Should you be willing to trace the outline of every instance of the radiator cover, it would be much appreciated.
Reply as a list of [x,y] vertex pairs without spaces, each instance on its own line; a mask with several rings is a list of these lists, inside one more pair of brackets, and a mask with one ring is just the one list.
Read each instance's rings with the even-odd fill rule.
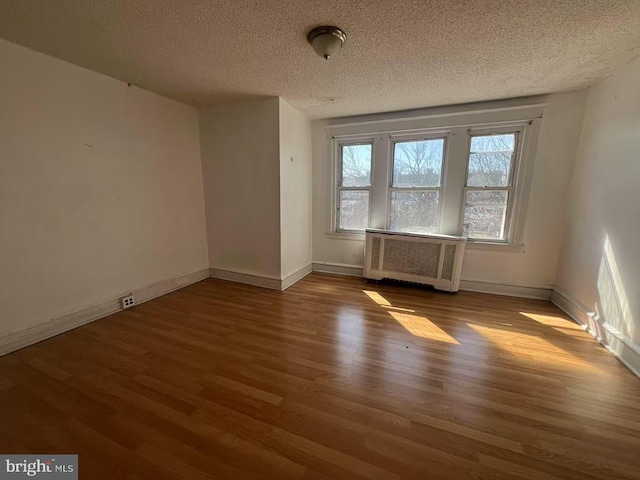
[[458,291],[466,241],[465,237],[419,234],[373,229],[367,229],[366,234],[366,244],[364,274],[365,278],[377,280],[386,278],[413,282],[430,285],[437,289],[452,292]]

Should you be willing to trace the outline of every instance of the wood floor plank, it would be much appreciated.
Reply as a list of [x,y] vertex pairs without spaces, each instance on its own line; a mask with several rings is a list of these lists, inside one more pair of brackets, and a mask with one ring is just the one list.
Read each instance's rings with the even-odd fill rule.
[[211,278],[0,358],[0,451],[7,453],[79,453],[81,479],[187,479],[434,479],[521,480],[525,479],[640,480],[640,382],[592,338],[549,302],[462,292],[452,296],[424,288],[393,284],[374,284],[352,277],[311,274],[283,293]]

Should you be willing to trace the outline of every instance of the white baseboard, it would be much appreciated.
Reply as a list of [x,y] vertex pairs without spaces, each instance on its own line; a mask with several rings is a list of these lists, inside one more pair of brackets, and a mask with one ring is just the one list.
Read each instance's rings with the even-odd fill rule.
[[313,262],[312,266],[312,270],[315,272],[336,274],[341,275],[355,276],[362,277],[363,275],[363,266],[345,264],[325,262]]
[[281,284],[281,290],[285,290],[312,272],[312,264],[309,264],[294,272],[282,279]]
[[257,274],[212,268],[210,268],[210,277],[233,282],[240,283],[271,289],[283,291],[309,274],[313,270],[310,264],[294,272],[282,279],[276,277]]
[[561,290],[554,288],[551,298],[552,303],[562,310],[597,340],[624,365],[633,373],[640,378],[640,346],[627,337],[604,319],[567,293]]
[[[501,284],[478,281],[461,280],[460,285],[460,290],[470,291],[484,293],[546,300],[550,300],[551,296],[551,287],[535,287]],[[314,273],[315,272],[336,274],[363,277],[363,266],[324,262],[314,262],[312,265]]]
[[178,276],[127,292],[123,292],[120,296],[101,303],[51,320],[45,323],[34,326],[27,329],[0,337],[0,356],[52,337],[117,312],[121,310],[120,298],[131,293],[135,296],[136,305],[205,279],[209,277],[209,269],[205,268],[188,274]]
[[213,278],[256,286],[270,289],[281,290],[282,280],[275,277],[240,272],[220,269],[210,268],[210,276]]
[[460,280],[460,290],[467,291],[508,296],[546,300],[550,300],[552,291],[551,287],[537,287],[503,284],[473,280]]

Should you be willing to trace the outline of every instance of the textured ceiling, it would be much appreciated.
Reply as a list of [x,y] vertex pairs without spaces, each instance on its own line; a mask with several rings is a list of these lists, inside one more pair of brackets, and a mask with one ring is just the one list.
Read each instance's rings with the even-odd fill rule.
[[[0,37],[50,55],[188,103],[202,105],[267,96],[280,96],[312,117],[321,118],[479,101],[561,91],[587,86],[610,73],[612,69],[640,54],[640,0],[438,0],[353,0],[251,0],[0,0]],[[312,27],[331,23],[347,31],[347,44],[339,55],[327,61],[317,57],[306,41],[306,34]]]

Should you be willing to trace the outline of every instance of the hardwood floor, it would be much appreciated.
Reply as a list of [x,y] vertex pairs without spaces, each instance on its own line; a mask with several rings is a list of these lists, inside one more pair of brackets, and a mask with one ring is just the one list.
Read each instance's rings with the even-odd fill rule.
[[413,287],[365,283],[357,278],[312,274],[283,293],[210,279],[0,358],[0,453],[79,453],[81,479],[352,479],[640,479],[640,382],[586,333],[548,302],[461,292],[454,296]]

